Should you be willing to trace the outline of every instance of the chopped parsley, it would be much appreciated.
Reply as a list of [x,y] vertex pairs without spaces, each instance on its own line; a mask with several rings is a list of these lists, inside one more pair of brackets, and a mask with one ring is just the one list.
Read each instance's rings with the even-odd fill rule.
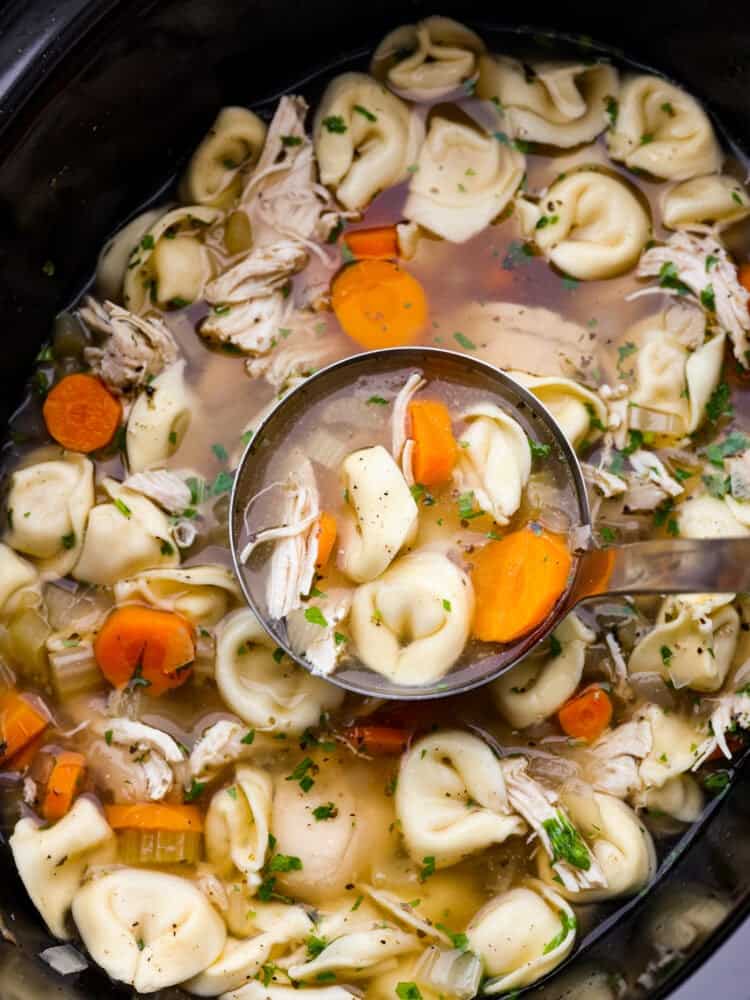
[[228,314],[231,310],[231,306],[228,304],[218,304],[213,307],[214,313],[219,316]]
[[129,507],[118,497],[114,499],[114,503],[115,507],[119,510],[121,514],[127,518],[131,517],[132,513]]
[[731,478],[717,473],[712,475],[703,475],[701,478],[710,495],[718,499],[723,499],[731,490]]
[[721,381],[714,390],[705,406],[707,417],[714,423],[718,422],[723,416],[730,417],[734,415],[730,389],[728,383]]
[[160,539],[160,551],[161,555],[166,556],[170,556],[174,554],[174,547],[169,541],[164,539]]
[[561,931],[547,943],[542,951],[544,955],[548,954],[558,948],[568,936],[570,932],[575,932],[577,925],[575,916],[571,916],[565,911],[561,911],[560,915],[561,923]]
[[545,215],[542,215],[537,222],[534,229],[543,229],[550,225],[556,224],[559,220],[559,215],[553,215],[549,216]]
[[467,950],[469,942],[466,934],[462,932],[453,932],[448,927],[441,923],[436,923],[434,927],[444,933],[449,937],[455,949],[462,951]]
[[43,274],[48,277],[52,277],[55,275],[56,269],[54,262],[51,260],[46,260],[43,264],[41,269]]
[[424,882],[428,878],[434,874],[436,870],[436,860],[434,856],[425,856],[422,860],[422,866],[419,873],[419,878],[420,882]]
[[616,531],[608,525],[602,525],[599,530],[600,538],[605,545],[611,545],[616,539]]
[[388,406],[390,402],[381,396],[377,395],[372,395],[367,401],[367,405]]
[[617,100],[611,95],[604,96],[605,112],[610,121],[610,126],[614,127],[617,122],[619,110],[619,105]]
[[722,467],[724,463],[724,458],[733,456],[742,453],[750,447],[750,438],[739,432],[732,432],[721,443],[714,443],[708,446],[705,451],[706,458],[713,464],[717,466]]
[[292,855],[276,854],[271,859],[268,866],[268,870],[272,872],[288,872],[302,870],[303,865],[300,858]]
[[215,496],[231,491],[233,483],[233,475],[225,470],[221,470],[217,475],[210,487],[210,493]]
[[254,741],[255,737],[255,729],[250,729],[242,738],[240,742],[245,745],[252,745]]
[[64,549],[69,550],[74,548],[76,544],[76,534],[73,530],[71,532],[61,537],[61,541]]
[[328,627],[328,622],[320,608],[316,606],[313,606],[306,609],[304,613],[304,617],[309,623],[324,627]]
[[482,515],[483,511],[474,509],[476,497],[473,491],[468,491],[459,495],[457,502],[459,519],[464,520],[470,520]]
[[529,244],[514,239],[509,245],[507,253],[502,262],[502,268],[505,270],[512,270],[530,261],[534,256],[533,248]]
[[396,994],[399,1000],[422,1000],[422,995],[416,983],[410,981],[408,982],[399,982],[396,986]]
[[334,641],[337,646],[342,644],[346,642],[347,640],[345,635],[339,632],[334,632]]
[[558,811],[556,818],[545,820],[542,825],[547,833],[553,853],[552,860],[553,864],[562,860],[583,871],[588,871],[591,866],[591,858],[587,846],[578,832],[564,813]]
[[700,293],[700,302],[706,309],[712,312],[716,311],[715,293],[712,284],[708,284]]
[[723,769],[714,771],[704,776],[703,780],[703,784],[706,789],[713,792],[719,792],[724,790],[729,784],[731,779],[731,775],[729,771]]
[[552,658],[554,658],[560,655],[562,651],[562,645],[560,641],[554,633],[550,636],[550,654]]
[[104,736],[105,742],[109,747],[112,743],[113,737],[113,731],[110,729],[105,731]]
[[706,258],[705,265],[705,269],[708,274],[714,266],[718,263],[719,259],[718,257],[712,254],[708,254]]
[[328,802],[313,809],[313,815],[316,821],[324,821],[334,819],[338,814],[338,809],[332,802]]
[[452,611],[452,607],[451,603],[448,599],[442,598],[442,606],[445,611],[450,613]]
[[539,442],[529,437],[528,440],[532,458],[547,458],[551,451],[551,445]]
[[661,659],[663,664],[667,666],[670,664],[673,654],[671,648],[663,644],[660,648],[660,653]]
[[282,145],[285,147],[293,147],[298,146],[302,144],[302,138],[297,136],[288,135],[281,136]]
[[296,765],[291,774],[287,776],[285,780],[298,782],[304,793],[309,791],[315,783],[309,772],[316,773],[319,769],[318,767],[310,757],[306,757]]
[[225,447],[220,443],[215,443],[211,445],[211,450],[216,457],[219,461],[224,462],[228,461],[228,454]]
[[452,335],[459,345],[466,350],[475,350],[476,346],[466,335],[461,332],[456,332]]
[[325,938],[312,935],[306,939],[306,945],[309,958],[313,959],[320,955],[325,949],[328,943]]
[[322,124],[331,133],[336,133],[343,134],[348,130],[344,120],[341,116],[336,115],[324,118]]
[[353,110],[363,116],[367,120],[371,122],[376,122],[378,117],[361,105],[358,104],[353,106]]
[[637,347],[635,343],[629,341],[618,348],[618,368],[622,364],[625,359],[637,351]]
[[667,261],[661,267],[659,273],[659,286],[663,288],[667,288],[675,290],[681,295],[689,294],[690,289],[679,278],[677,269],[674,263]]
[[199,798],[205,789],[207,784],[206,782],[200,782],[193,778],[190,787],[183,790],[183,798],[184,802],[189,803],[194,801]]

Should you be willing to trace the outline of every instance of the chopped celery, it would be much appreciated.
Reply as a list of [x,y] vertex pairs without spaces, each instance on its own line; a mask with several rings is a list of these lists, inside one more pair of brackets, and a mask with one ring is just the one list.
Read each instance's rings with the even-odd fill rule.
[[81,693],[101,687],[103,683],[103,677],[94,656],[92,643],[60,635],[51,636],[47,643],[52,683],[58,698],[65,700]]
[[128,829],[120,832],[118,838],[120,859],[126,864],[159,865],[184,864],[195,864],[201,859],[201,844],[202,834],[197,832],[177,832],[173,831]]

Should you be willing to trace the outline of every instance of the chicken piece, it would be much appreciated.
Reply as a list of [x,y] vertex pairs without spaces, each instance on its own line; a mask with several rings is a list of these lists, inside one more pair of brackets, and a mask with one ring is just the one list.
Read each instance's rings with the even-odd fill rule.
[[88,296],[78,314],[90,329],[105,334],[106,338],[100,346],[85,347],[84,356],[93,371],[116,393],[127,394],[145,385],[165,368],[174,363],[179,355],[178,347],[171,332],[161,319],[140,317],[109,301],[102,303]]
[[[320,513],[319,496],[313,468],[309,460],[301,454],[286,482],[279,484],[284,494],[280,509],[281,522],[279,526],[262,530],[254,534],[240,554],[240,560],[244,563],[259,544],[271,541],[276,542],[269,562],[266,597],[267,611],[271,618],[280,619],[302,605],[301,596],[309,593],[313,583],[318,546],[317,533],[314,529]],[[254,497],[248,505],[248,510],[254,501]]]
[[144,773],[148,797],[154,801],[162,800],[174,784],[174,774],[172,765],[180,764],[186,759],[178,744],[167,734],[153,727],[125,718],[115,718],[106,720],[98,724],[97,729],[105,738],[107,743],[126,747],[133,762],[141,766]]
[[650,724],[645,719],[624,723],[602,736],[591,748],[591,754],[597,760],[588,767],[594,789],[622,799],[641,789],[642,783],[639,773],[639,761],[645,758],[651,751],[653,742]]
[[750,294],[739,282],[736,267],[719,241],[713,236],[700,237],[684,232],[675,232],[665,244],[653,247],[642,254],[637,269],[638,277],[660,277],[660,286],[634,293],[631,297],[658,291],[685,294],[678,284],[686,286],[704,307],[715,313],[717,324],[729,333],[737,361],[744,367],[750,367],[750,342],[747,335],[750,330],[750,314],[748,310]]
[[281,288],[291,276],[305,267],[308,257],[306,250],[298,243],[287,239],[251,250],[236,264],[206,285],[205,298],[211,304],[233,304],[270,295]]
[[350,350],[344,338],[324,329],[318,331],[319,320],[314,314],[298,312],[287,319],[282,330],[282,340],[268,353],[261,357],[247,359],[246,369],[251,378],[263,377],[281,394]]
[[653,511],[666,499],[677,497],[685,491],[679,482],[670,476],[660,459],[652,453],[639,449],[628,456],[633,472],[628,478],[628,489],[624,499],[624,510],[628,512]]
[[718,748],[727,759],[731,760],[732,752],[726,740],[726,734],[736,727],[746,730],[750,728],[750,694],[744,691],[722,696],[710,718],[709,730],[710,734],[706,740],[699,746],[691,770],[696,771]]
[[250,757],[254,754],[254,738],[248,742],[248,726],[229,720],[220,720],[207,728],[193,747],[189,760],[190,775],[201,780],[208,780],[225,766]]
[[177,474],[166,470],[156,470],[136,473],[130,476],[124,481],[123,486],[139,493],[154,501],[171,514],[177,514],[190,506],[191,494],[189,487]]
[[407,381],[394,399],[391,425],[392,429],[392,453],[394,460],[401,468],[408,486],[414,485],[414,478],[412,468],[414,441],[409,437],[410,431],[409,405],[415,394],[427,383],[420,372],[414,372],[409,377]]
[[[509,803],[514,810],[527,821],[538,837],[564,887],[570,892],[574,893],[580,890],[607,886],[607,880],[596,859],[561,807],[556,793],[544,787],[527,774],[528,761],[521,756],[502,760],[502,766]],[[558,850],[557,830],[566,835],[564,839],[575,845],[575,856],[569,852],[568,858]],[[579,861],[584,867],[571,861]]]
[[273,348],[286,322],[287,304],[282,294],[277,292],[263,297],[250,300],[231,307],[220,315],[214,312],[209,315],[199,328],[201,335],[216,342],[228,344],[247,354],[263,355]]
[[608,471],[600,466],[595,466],[582,461],[581,466],[587,484],[596,488],[603,498],[608,499],[624,494],[628,487],[628,483],[622,478]]

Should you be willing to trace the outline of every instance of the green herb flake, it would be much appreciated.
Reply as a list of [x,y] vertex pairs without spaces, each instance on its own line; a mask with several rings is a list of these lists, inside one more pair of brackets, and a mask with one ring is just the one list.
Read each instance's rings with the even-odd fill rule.
[[730,784],[731,778],[731,773],[723,769],[711,772],[703,777],[703,784],[706,789],[712,792],[721,792]]
[[320,955],[325,949],[328,943],[325,938],[312,935],[306,939],[306,943],[307,951],[309,958],[313,959]]
[[476,346],[466,335],[461,332],[455,332],[453,335],[457,343],[466,350],[475,350]]
[[712,254],[706,256],[705,267],[706,273],[709,273],[712,269],[719,262],[719,258]]
[[313,809],[312,814],[316,821],[324,821],[334,819],[338,814],[338,808],[331,802],[323,804]]
[[335,115],[324,118],[322,124],[328,132],[342,134],[348,130],[344,120],[341,116]]
[[708,284],[700,293],[700,302],[708,311],[715,312],[716,309],[715,294],[712,284]]
[[113,737],[113,731],[110,729],[105,731],[104,736],[105,742],[109,747],[112,743]]
[[604,96],[605,112],[610,122],[610,126],[613,127],[616,125],[619,111],[619,105],[617,99],[610,95]]
[[564,813],[558,810],[557,817],[543,821],[543,826],[547,833],[553,853],[552,864],[562,860],[583,871],[588,871],[591,866],[591,858],[587,847],[581,836]]
[[201,796],[207,785],[207,782],[200,782],[193,778],[190,787],[183,790],[183,798],[184,802],[189,803],[193,802]]
[[61,537],[62,545],[64,549],[69,550],[73,549],[76,544],[76,533],[73,531]]
[[276,663],[280,663],[284,656],[284,650],[280,647],[276,647],[272,654],[273,658]]
[[241,738],[240,742],[245,745],[252,745],[255,739],[255,729],[251,729]]
[[302,870],[303,865],[300,858],[292,855],[276,854],[271,859],[268,866],[268,870],[272,872],[288,872]]
[[618,367],[623,363],[625,359],[637,351],[637,347],[635,343],[629,341],[618,348]]
[[132,515],[130,508],[125,504],[123,500],[118,497],[113,500],[115,506],[120,512],[124,516],[129,519]]
[[407,981],[397,983],[396,988],[396,994],[399,1000],[422,1000],[422,995],[418,987],[415,982]]
[[551,445],[539,442],[529,437],[528,440],[531,453],[533,459],[537,458],[542,459],[546,458],[550,455],[551,449]]
[[474,510],[476,499],[473,490],[460,494],[457,501],[458,515],[461,520],[470,520],[483,515],[483,510]]
[[216,477],[210,487],[210,493],[215,496],[231,491],[233,483],[233,475],[223,469]]
[[282,145],[285,147],[294,147],[302,145],[302,138],[298,136],[288,135],[281,136]]
[[668,261],[662,265],[658,274],[660,287],[676,290],[681,295],[689,294],[690,289],[679,278],[677,269],[674,263]]
[[553,633],[550,638],[550,656],[554,658],[558,656],[562,653],[562,644],[555,634]]
[[364,117],[367,120],[371,122],[377,122],[377,116],[361,105],[358,104],[353,106],[353,110]]
[[426,881],[426,879],[435,874],[436,868],[436,860],[434,856],[425,856],[422,860],[422,866],[419,873],[419,878],[420,882]]
[[304,617],[309,623],[324,627],[328,627],[328,622],[320,608],[316,606],[313,606],[306,609],[304,613]]
[[719,499],[723,499],[726,495],[730,493],[731,485],[731,480],[729,476],[724,476],[718,473],[711,475],[703,475],[701,478],[703,483],[706,487],[709,494],[713,497]]
[[673,656],[673,652],[671,648],[663,644],[660,648],[660,654],[662,662],[665,666],[669,665]]
[[390,402],[381,396],[377,395],[372,395],[367,401],[367,405],[388,406]]
[[442,606],[445,611],[449,613],[452,611],[452,607],[451,603],[448,599],[442,598]]
[[548,954],[558,948],[567,938],[571,932],[575,932],[577,925],[575,916],[571,916],[564,910],[560,912],[561,928],[560,932],[545,945],[543,951],[544,955]]
[[228,454],[226,448],[220,443],[215,443],[211,445],[211,450],[217,459],[222,462],[228,462]]
[[713,464],[720,467],[724,465],[724,458],[733,456],[742,453],[750,447],[750,438],[739,432],[732,432],[721,443],[713,443],[706,448],[705,453],[708,460]]
[[41,268],[42,273],[48,277],[53,277],[56,272],[56,268],[54,262],[51,260],[46,260],[43,264]]

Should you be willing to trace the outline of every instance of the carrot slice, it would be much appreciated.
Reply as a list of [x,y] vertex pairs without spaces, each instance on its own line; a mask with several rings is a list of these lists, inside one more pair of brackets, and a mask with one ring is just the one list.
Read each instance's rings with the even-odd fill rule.
[[414,442],[414,451],[412,461],[412,469],[414,478],[417,483],[429,486],[437,485],[449,480],[456,462],[458,450],[453,434],[450,414],[445,404],[439,401],[426,399],[412,401],[408,408],[411,426],[410,435]]
[[600,737],[610,724],[613,712],[612,702],[608,694],[598,684],[588,688],[564,704],[558,713],[558,719],[562,729],[570,737],[591,743]]
[[343,734],[347,740],[358,748],[376,756],[385,756],[398,755],[404,752],[408,745],[412,735],[411,730],[375,725],[350,726]]
[[37,754],[45,742],[45,732],[43,731],[27,744],[7,762],[8,769],[19,772],[27,770],[33,762]]
[[26,698],[14,691],[8,691],[0,699],[0,764],[11,758],[38,736],[48,726],[48,720]]
[[572,563],[570,552],[562,539],[549,533],[526,528],[489,543],[475,554],[472,576],[476,602],[476,610],[473,627],[474,636],[485,641],[510,642],[530,632],[545,619],[565,590]]
[[144,686],[150,695],[159,696],[171,689],[181,686],[192,673],[190,666],[195,657],[195,647],[193,629],[185,619],[176,613],[131,605],[117,609],[110,614],[94,641],[95,658],[106,679],[117,688],[130,683]]
[[317,556],[315,564],[316,569],[320,569],[326,565],[331,556],[337,535],[337,524],[334,516],[324,510],[321,514],[318,520],[318,533],[317,537],[318,547]]
[[741,285],[748,291],[750,291],[750,263],[743,263],[738,269],[738,278]]
[[157,830],[176,832],[203,832],[203,819],[199,807],[191,805],[160,803],[132,803],[134,804],[105,805],[104,810],[107,821],[113,830],[124,829]]
[[392,225],[358,230],[347,233],[344,242],[354,256],[360,259],[394,259],[398,257],[398,240],[396,227]]
[[413,344],[427,322],[427,302],[424,288],[413,276],[393,263],[381,260],[362,260],[345,268],[335,279],[332,288],[332,305],[338,320],[345,332],[361,346],[367,349],[376,349]]
[[49,821],[56,821],[63,817],[69,810],[82,783],[86,768],[86,759],[82,754],[70,751],[63,751],[57,756],[47,783],[45,796],[42,806],[42,815]]
[[53,439],[67,449],[87,453],[105,447],[112,439],[122,419],[122,408],[120,403],[97,377],[86,374],[73,374],[65,377],[51,389],[43,404],[43,415],[48,431]]

